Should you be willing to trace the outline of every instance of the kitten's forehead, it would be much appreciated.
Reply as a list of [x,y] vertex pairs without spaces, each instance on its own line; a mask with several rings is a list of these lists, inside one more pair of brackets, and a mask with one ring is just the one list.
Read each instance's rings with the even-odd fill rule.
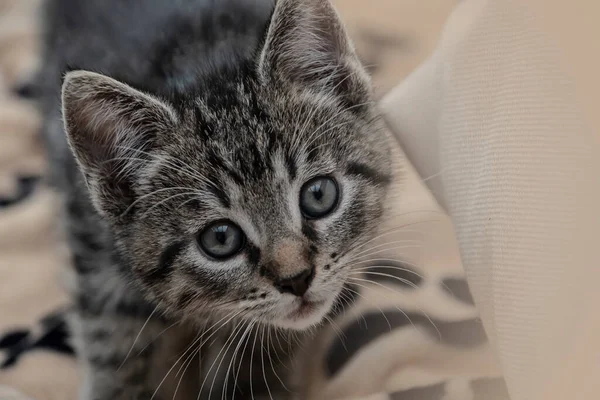
[[[204,154],[209,166],[222,169],[233,168],[246,178],[257,181],[276,177],[283,178],[282,168],[288,169],[288,177],[295,179],[299,168],[321,163],[329,158],[324,156],[327,151],[349,144],[352,140],[353,132],[347,129],[344,135],[340,135],[339,131],[350,127],[352,122],[334,100],[313,94],[292,94],[272,88],[266,88],[249,79],[240,78],[238,82],[233,82],[220,88],[218,96],[212,94],[211,90],[201,97],[196,98],[192,109],[184,110],[188,115],[187,121],[189,133],[186,138],[196,150],[196,154]],[[327,149],[320,145],[327,141]]]

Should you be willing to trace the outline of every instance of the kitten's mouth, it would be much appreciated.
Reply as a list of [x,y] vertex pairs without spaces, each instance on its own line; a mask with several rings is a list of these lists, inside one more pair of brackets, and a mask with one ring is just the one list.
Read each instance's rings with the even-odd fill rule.
[[280,317],[271,323],[283,328],[295,330],[304,330],[321,323],[323,319],[329,311],[333,303],[333,299],[320,299],[318,300],[302,298],[296,298],[292,303],[287,305],[285,313]]
[[314,315],[318,310],[322,308],[325,303],[324,301],[310,301],[303,299],[299,299],[297,307],[295,304],[295,309],[286,316],[286,320],[287,319],[294,322],[308,318]]

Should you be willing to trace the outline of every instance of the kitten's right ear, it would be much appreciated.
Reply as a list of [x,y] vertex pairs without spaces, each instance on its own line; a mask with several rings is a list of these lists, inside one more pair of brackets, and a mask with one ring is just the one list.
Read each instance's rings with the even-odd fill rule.
[[321,91],[336,90],[354,93],[359,97],[370,91],[369,79],[356,54],[354,48],[336,11],[329,0],[277,0],[258,63],[259,74],[265,79],[273,79]]
[[114,216],[122,212],[134,199],[134,186],[138,173],[148,160],[149,152],[158,146],[165,136],[176,124],[175,114],[169,106],[156,98],[136,90],[127,85],[105,76],[91,72],[77,71],[66,74],[62,90],[63,117],[68,140],[74,155],[88,183],[94,204],[100,212]]

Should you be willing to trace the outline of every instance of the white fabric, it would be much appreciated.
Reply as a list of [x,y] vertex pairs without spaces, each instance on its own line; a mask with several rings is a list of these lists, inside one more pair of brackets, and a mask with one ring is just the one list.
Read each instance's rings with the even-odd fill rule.
[[598,114],[598,72],[600,68],[596,39],[600,36],[598,2],[587,1],[512,0],[508,1],[467,0],[461,3],[448,22],[436,53],[384,101],[387,121],[432,192],[448,210],[454,222],[464,265],[490,339],[498,351],[512,400],[600,399],[600,315],[595,309],[600,302],[599,280],[600,198]]

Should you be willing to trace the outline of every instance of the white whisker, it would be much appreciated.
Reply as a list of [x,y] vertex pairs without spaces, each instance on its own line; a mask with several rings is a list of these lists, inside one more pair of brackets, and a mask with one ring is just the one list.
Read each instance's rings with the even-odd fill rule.
[[[367,273],[371,275],[388,277],[399,281],[414,289],[418,289],[418,286],[412,282],[404,278],[399,277],[389,274],[371,271],[367,271]],[[361,273],[356,274],[364,277],[364,272],[359,272]]]
[[135,338],[125,358],[119,367],[118,366],[117,372],[120,370],[128,359],[135,345],[139,339],[142,333],[142,332],[149,322],[158,309],[158,305],[157,305],[146,320]]
[[[243,322],[239,322],[234,329],[227,340],[224,345],[219,352],[213,363],[209,369],[206,374],[205,381],[210,375],[210,373],[215,363],[219,358],[222,352],[222,355],[215,371],[209,392],[208,398],[210,399],[212,396],[212,392],[219,372],[222,364],[229,350],[235,341],[237,335],[243,331],[244,326],[245,326]],[[200,392],[201,393],[204,386],[204,381],[201,387]]]
[[346,352],[348,351],[348,350],[345,343],[346,337],[342,330],[339,327],[329,316],[325,316],[324,319],[329,323],[339,339],[341,340],[342,345]]
[[233,400],[235,399],[236,389],[237,389],[237,385],[239,374],[243,364],[245,352],[247,348],[252,331],[258,322],[252,322],[250,326],[250,329],[246,338],[245,339],[245,343],[240,358],[240,362],[238,366],[237,372],[235,373],[234,388],[232,399]]
[[195,191],[195,189],[194,188],[186,187],[169,187],[167,188],[163,188],[155,190],[147,194],[143,195],[138,198],[127,207],[127,209],[119,216],[121,217],[125,215],[130,212],[133,207],[141,201],[153,195],[155,195],[161,192],[173,190],[180,190]]
[[264,346],[263,344],[264,340],[264,336],[265,326],[263,326],[263,328],[261,332],[261,363],[262,367],[263,379],[266,385],[270,400],[273,400],[272,394],[269,385],[267,377],[266,378],[264,359]]
[[[382,262],[390,263],[388,262],[398,263],[413,267],[419,269],[419,267],[415,264],[405,260],[384,258],[373,258],[364,260],[356,261],[348,264],[345,266],[351,268],[354,270],[360,270],[360,268],[355,268],[357,265],[373,263]],[[388,267],[384,265],[371,265],[366,267],[360,267],[366,269],[377,266],[382,267]],[[402,269],[406,272],[411,272],[417,274],[416,272],[408,269]],[[397,268],[402,268],[401,266]]]
[[[388,252],[392,250],[412,248],[424,248],[423,242],[407,240],[405,241],[397,241],[391,242],[365,250],[357,254],[353,254],[352,259],[348,261],[350,262],[353,260],[358,260],[364,257],[368,257],[377,254]],[[410,243],[400,246],[384,247],[395,243]]]
[[[271,334],[273,330],[274,329],[268,329],[267,334],[268,332],[267,341],[267,355],[269,356],[269,360],[272,370],[274,374],[281,384],[286,391],[290,392],[290,391],[277,373],[270,353],[271,351]],[[278,352],[273,343],[273,350],[277,356]]]
[[144,352],[149,346],[163,334],[170,329],[175,326],[181,323],[181,321],[177,321],[175,322],[164,329],[160,332],[145,346],[135,355],[138,356]]
[[255,353],[255,349],[256,341],[258,334],[258,329],[257,329],[255,334],[252,348],[251,352],[250,367],[250,382],[251,400],[255,400],[254,396],[253,387],[253,380],[252,376],[253,364],[253,358]]
[[[171,368],[167,372],[164,377],[160,382],[158,386],[149,400],[153,400],[162,385],[172,371],[175,367],[186,355],[193,346],[202,339],[203,335],[202,335],[194,341],[183,354],[176,360]],[[228,314],[220,320],[216,322],[213,326],[226,319],[228,319],[211,334],[207,340],[211,337],[221,328],[234,318],[242,312],[238,311],[237,313],[231,312],[233,313]],[[205,341],[199,345],[207,342]]]
[[[366,279],[362,279],[354,277],[349,277],[349,279],[362,281],[367,283],[376,285],[392,292],[397,293],[392,289],[380,283]],[[417,307],[418,311],[422,313],[427,319],[437,332],[440,342],[442,338],[442,336],[437,326],[426,312],[419,307]],[[410,319],[410,317],[402,310],[398,307],[395,308],[403,313],[409,320],[415,329],[419,330]],[[362,286],[364,287],[373,290],[373,289],[367,286]]]
[[422,221],[418,221],[407,223],[379,234],[365,242],[355,247],[353,246],[349,246],[354,251],[359,249],[383,237],[388,235],[393,234],[400,232],[407,232],[407,228],[413,226],[421,224],[428,223],[440,222],[440,220],[424,220]]
[[[375,306],[380,312],[386,321],[388,325],[390,332],[392,329],[391,324],[389,320],[381,308],[375,303],[371,302],[364,296],[358,291],[348,287],[345,289],[347,289],[351,291],[360,297],[365,301],[371,305]],[[359,313],[362,318],[365,325],[365,328],[368,329],[367,323],[363,313]]]
[[[239,350],[245,339],[249,334],[253,326],[254,322],[247,325],[235,348],[225,375],[225,379],[222,390],[222,398],[225,399],[226,394],[229,381],[229,375],[236,358]],[[234,391],[235,393],[236,387],[234,383]],[[235,371],[232,372],[235,373]]]
[[144,219],[153,209],[173,199],[178,197],[185,196],[198,195],[198,191],[193,191],[195,192],[187,192],[174,195],[171,196],[155,204],[149,208],[144,212],[140,218],[140,219]]

